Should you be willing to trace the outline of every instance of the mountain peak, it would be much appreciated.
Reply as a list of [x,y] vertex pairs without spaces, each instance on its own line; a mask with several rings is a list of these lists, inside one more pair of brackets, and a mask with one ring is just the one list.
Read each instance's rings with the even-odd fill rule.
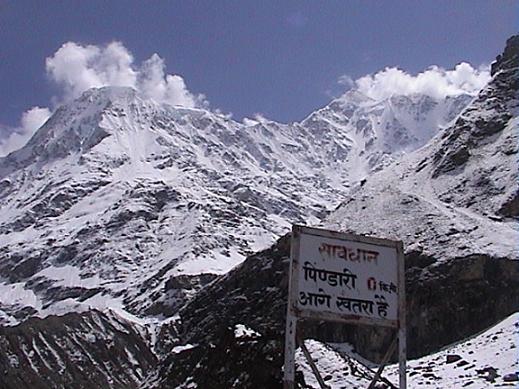
[[[137,97],[137,91],[128,87],[111,87],[91,88],[86,91],[78,98],[58,108],[46,122],[33,136],[25,146],[11,153],[6,158],[0,158],[0,173],[8,173],[17,169],[23,168],[37,161],[42,162],[62,158],[76,151],[90,149],[108,135],[106,129],[102,128],[101,123],[106,110],[114,105],[127,105]],[[121,112],[124,108],[119,107],[111,110]]]
[[118,86],[105,86],[97,88],[91,88],[82,93],[82,95],[78,98],[77,102],[85,102],[92,103],[104,101],[128,100],[133,99],[137,96],[138,92],[134,88],[130,87]]
[[436,255],[445,248],[442,259],[460,257],[476,248],[478,253],[496,257],[517,258],[517,232],[515,224],[519,215],[519,193],[517,181],[517,135],[518,121],[516,113],[519,85],[514,68],[518,66],[519,55],[519,38],[515,37],[510,39],[504,52],[493,67],[494,75],[491,81],[453,121],[424,147],[409,154],[397,163],[371,176],[365,185],[357,188],[329,219],[329,228],[401,239],[410,247],[416,247],[428,255]]
[[494,76],[498,71],[502,70],[511,69],[519,67],[519,34],[511,37],[507,40],[505,48],[503,53],[497,56],[495,62],[491,66],[491,75]]
[[[16,252],[32,261],[31,270],[11,277],[18,282],[47,282],[58,285],[61,281],[50,278],[49,273],[73,272],[78,287],[93,284],[97,274],[109,299],[125,294],[125,309],[144,314],[150,313],[174,294],[154,293],[167,287],[170,278],[180,275],[195,275],[202,270],[218,275],[244,259],[244,255],[265,245],[284,232],[290,222],[314,223],[335,206],[351,186],[371,172],[392,161],[401,150],[415,146],[427,129],[433,132],[446,121],[442,104],[418,106],[402,103],[397,110],[385,101],[377,102],[353,90],[299,123],[283,124],[265,120],[255,127],[241,124],[203,109],[175,107],[145,98],[132,88],[105,87],[87,90],[77,99],[59,108],[27,145],[0,161],[0,240],[15,242],[14,236],[22,237],[25,230],[36,224],[34,235],[23,247],[9,244],[8,252]],[[14,274],[8,254],[0,252],[0,274]],[[125,290],[128,285],[141,285],[146,283],[154,287]],[[53,236],[60,236],[60,242],[48,241]],[[135,245],[146,234],[146,243]],[[177,305],[185,298],[179,296]]]

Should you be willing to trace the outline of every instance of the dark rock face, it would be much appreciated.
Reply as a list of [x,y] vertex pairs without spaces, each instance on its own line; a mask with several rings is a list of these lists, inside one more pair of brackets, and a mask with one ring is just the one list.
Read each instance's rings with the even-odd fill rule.
[[0,387],[4,389],[93,388],[137,388],[144,375],[156,364],[156,356],[150,351],[149,342],[131,324],[111,314],[105,314],[95,311],[80,314],[73,313],[62,316],[50,316],[44,319],[32,318],[18,326],[0,328]]
[[441,346],[455,342],[485,329],[519,309],[519,261],[475,255],[457,259],[434,266],[429,266],[423,269],[410,268],[407,272],[408,319],[408,338],[411,356],[424,355],[436,350]]
[[[286,292],[288,288],[289,237],[285,236],[273,247],[250,257],[240,266],[203,289],[180,313],[181,321],[168,328],[164,328],[158,344],[171,343],[169,349],[164,350],[166,356],[160,366],[157,378],[151,387],[172,388],[193,382],[199,387],[216,388],[274,388],[282,386],[282,375],[284,332],[286,304]],[[235,337],[234,328],[238,324],[242,324],[260,334],[260,336],[240,338]],[[177,344],[180,337],[183,344],[192,344],[196,347],[177,353],[171,353],[171,347]]]
[[[284,333],[288,280],[289,251],[289,236],[285,236],[273,247],[250,257],[238,268],[202,290],[180,313],[181,320],[163,331],[159,343],[170,344],[164,350],[165,358],[161,361],[158,377],[150,387],[172,388],[193,382],[200,387],[223,388],[282,388],[282,371],[284,348]],[[431,258],[413,252],[406,255],[407,320],[408,324],[408,357],[418,357],[440,349],[444,346],[479,332],[519,309],[519,262],[511,260],[476,255],[438,264]],[[373,360],[380,360],[395,334],[393,330],[330,323],[306,322],[299,327],[304,337],[334,342],[351,342],[361,354]],[[242,324],[261,334],[257,337],[237,338],[232,329],[238,324]],[[171,348],[180,343],[196,346],[177,354],[171,353]]]
[[164,289],[156,293],[156,297],[153,293],[151,298],[155,301],[145,312],[146,315],[164,315],[168,317],[173,316],[190,298],[193,295],[216,278],[218,276],[208,273],[207,274],[191,275],[181,275],[170,278],[165,284]]
[[493,76],[499,71],[504,69],[511,68],[519,66],[519,34],[511,37],[507,40],[505,49],[503,53],[497,57],[495,62],[491,66],[491,75]]
[[[478,96],[473,105],[474,109],[465,111],[458,119],[453,127],[453,131],[445,132],[445,140],[442,146],[434,156],[436,168],[433,174],[434,178],[464,165],[470,158],[471,150],[480,146],[489,141],[490,137],[502,131],[512,117],[511,111],[516,107],[509,105],[516,105],[517,93],[519,86],[517,68],[498,74],[494,79],[490,88],[488,88]],[[481,111],[492,111],[492,115],[488,117],[481,117],[475,118]]]
[[[488,138],[502,131],[512,117],[512,113],[517,107],[517,98],[519,87],[519,34],[508,39],[503,55],[498,56],[492,66],[491,73],[494,77],[489,87],[482,91],[472,105],[472,108],[468,108],[458,119],[453,127],[453,131],[445,132],[445,141],[442,148],[434,155],[434,160],[437,167],[434,173],[433,178],[450,171],[464,164],[469,158],[471,149],[481,146],[484,142],[488,142]],[[485,111],[492,112],[492,116],[476,116]],[[517,138],[509,143],[517,143]]]
[[518,218],[519,216],[519,192],[514,192],[516,193],[512,194],[508,200],[502,204],[501,208],[498,210],[498,214],[502,215],[507,218]]

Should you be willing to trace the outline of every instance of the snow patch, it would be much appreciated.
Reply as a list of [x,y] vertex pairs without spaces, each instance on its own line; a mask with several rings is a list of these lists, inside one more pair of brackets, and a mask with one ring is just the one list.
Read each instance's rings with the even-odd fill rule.
[[[408,361],[407,366],[408,389],[466,388],[473,389],[493,388],[503,386],[512,386],[516,384],[504,382],[504,377],[509,374],[519,373],[519,311],[483,333],[446,348],[436,353],[414,360]],[[326,383],[333,389],[348,387],[367,387],[378,367],[354,353],[350,345],[325,344],[311,339],[304,341],[322,376],[326,378]],[[296,364],[303,373],[306,381],[312,388],[320,388],[300,348],[296,354]],[[383,376],[397,386],[398,382],[398,364],[391,364],[384,369]]]
[[261,337],[261,334],[254,330],[242,324],[236,324],[234,328],[234,334],[235,338],[246,338]]
[[198,345],[187,344],[186,345],[182,345],[176,346],[171,350],[173,353],[181,353],[181,352],[195,348]]

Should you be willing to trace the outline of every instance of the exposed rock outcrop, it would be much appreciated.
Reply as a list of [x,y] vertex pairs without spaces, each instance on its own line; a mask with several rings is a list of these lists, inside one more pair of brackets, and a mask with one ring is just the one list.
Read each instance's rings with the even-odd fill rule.
[[78,389],[117,388],[125,389],[138,388],[143,378],[156,365],[156,358],[150,347],[150,340],[132,324],[111,313],[106,314],[96,311],[81,313],[70,313],[63,316],[50,316],[44,319],[32,318],[17,326],[0,328],[0,387],[6,389],[29,389],[74,388]]

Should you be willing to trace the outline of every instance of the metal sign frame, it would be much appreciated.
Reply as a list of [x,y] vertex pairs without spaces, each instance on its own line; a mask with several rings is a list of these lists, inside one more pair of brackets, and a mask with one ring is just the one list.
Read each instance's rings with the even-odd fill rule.
[[[284,389],[293,389],[295,376],[295,359],[297,327],[297,321],[302,318],[365,325],[382,326],[396,328],[398,332],[399,358],[399,389],[406,389],[406,341],[405,276],[403,243],[399,241],[369,237],[297,225],[293,225],[292,230],[291,253],[291,259],[289,275],[289,288],[287,312],[286,327],[284,377]],[[397,263],[397,282],[398,320],[391,320],[363,317],[361,316],[302,310],[297,307],[297,297],[299,289],[300,249],[301,235],[311,235],[329,239],[334,239],[347,242],[353,242],[396,249]]]

